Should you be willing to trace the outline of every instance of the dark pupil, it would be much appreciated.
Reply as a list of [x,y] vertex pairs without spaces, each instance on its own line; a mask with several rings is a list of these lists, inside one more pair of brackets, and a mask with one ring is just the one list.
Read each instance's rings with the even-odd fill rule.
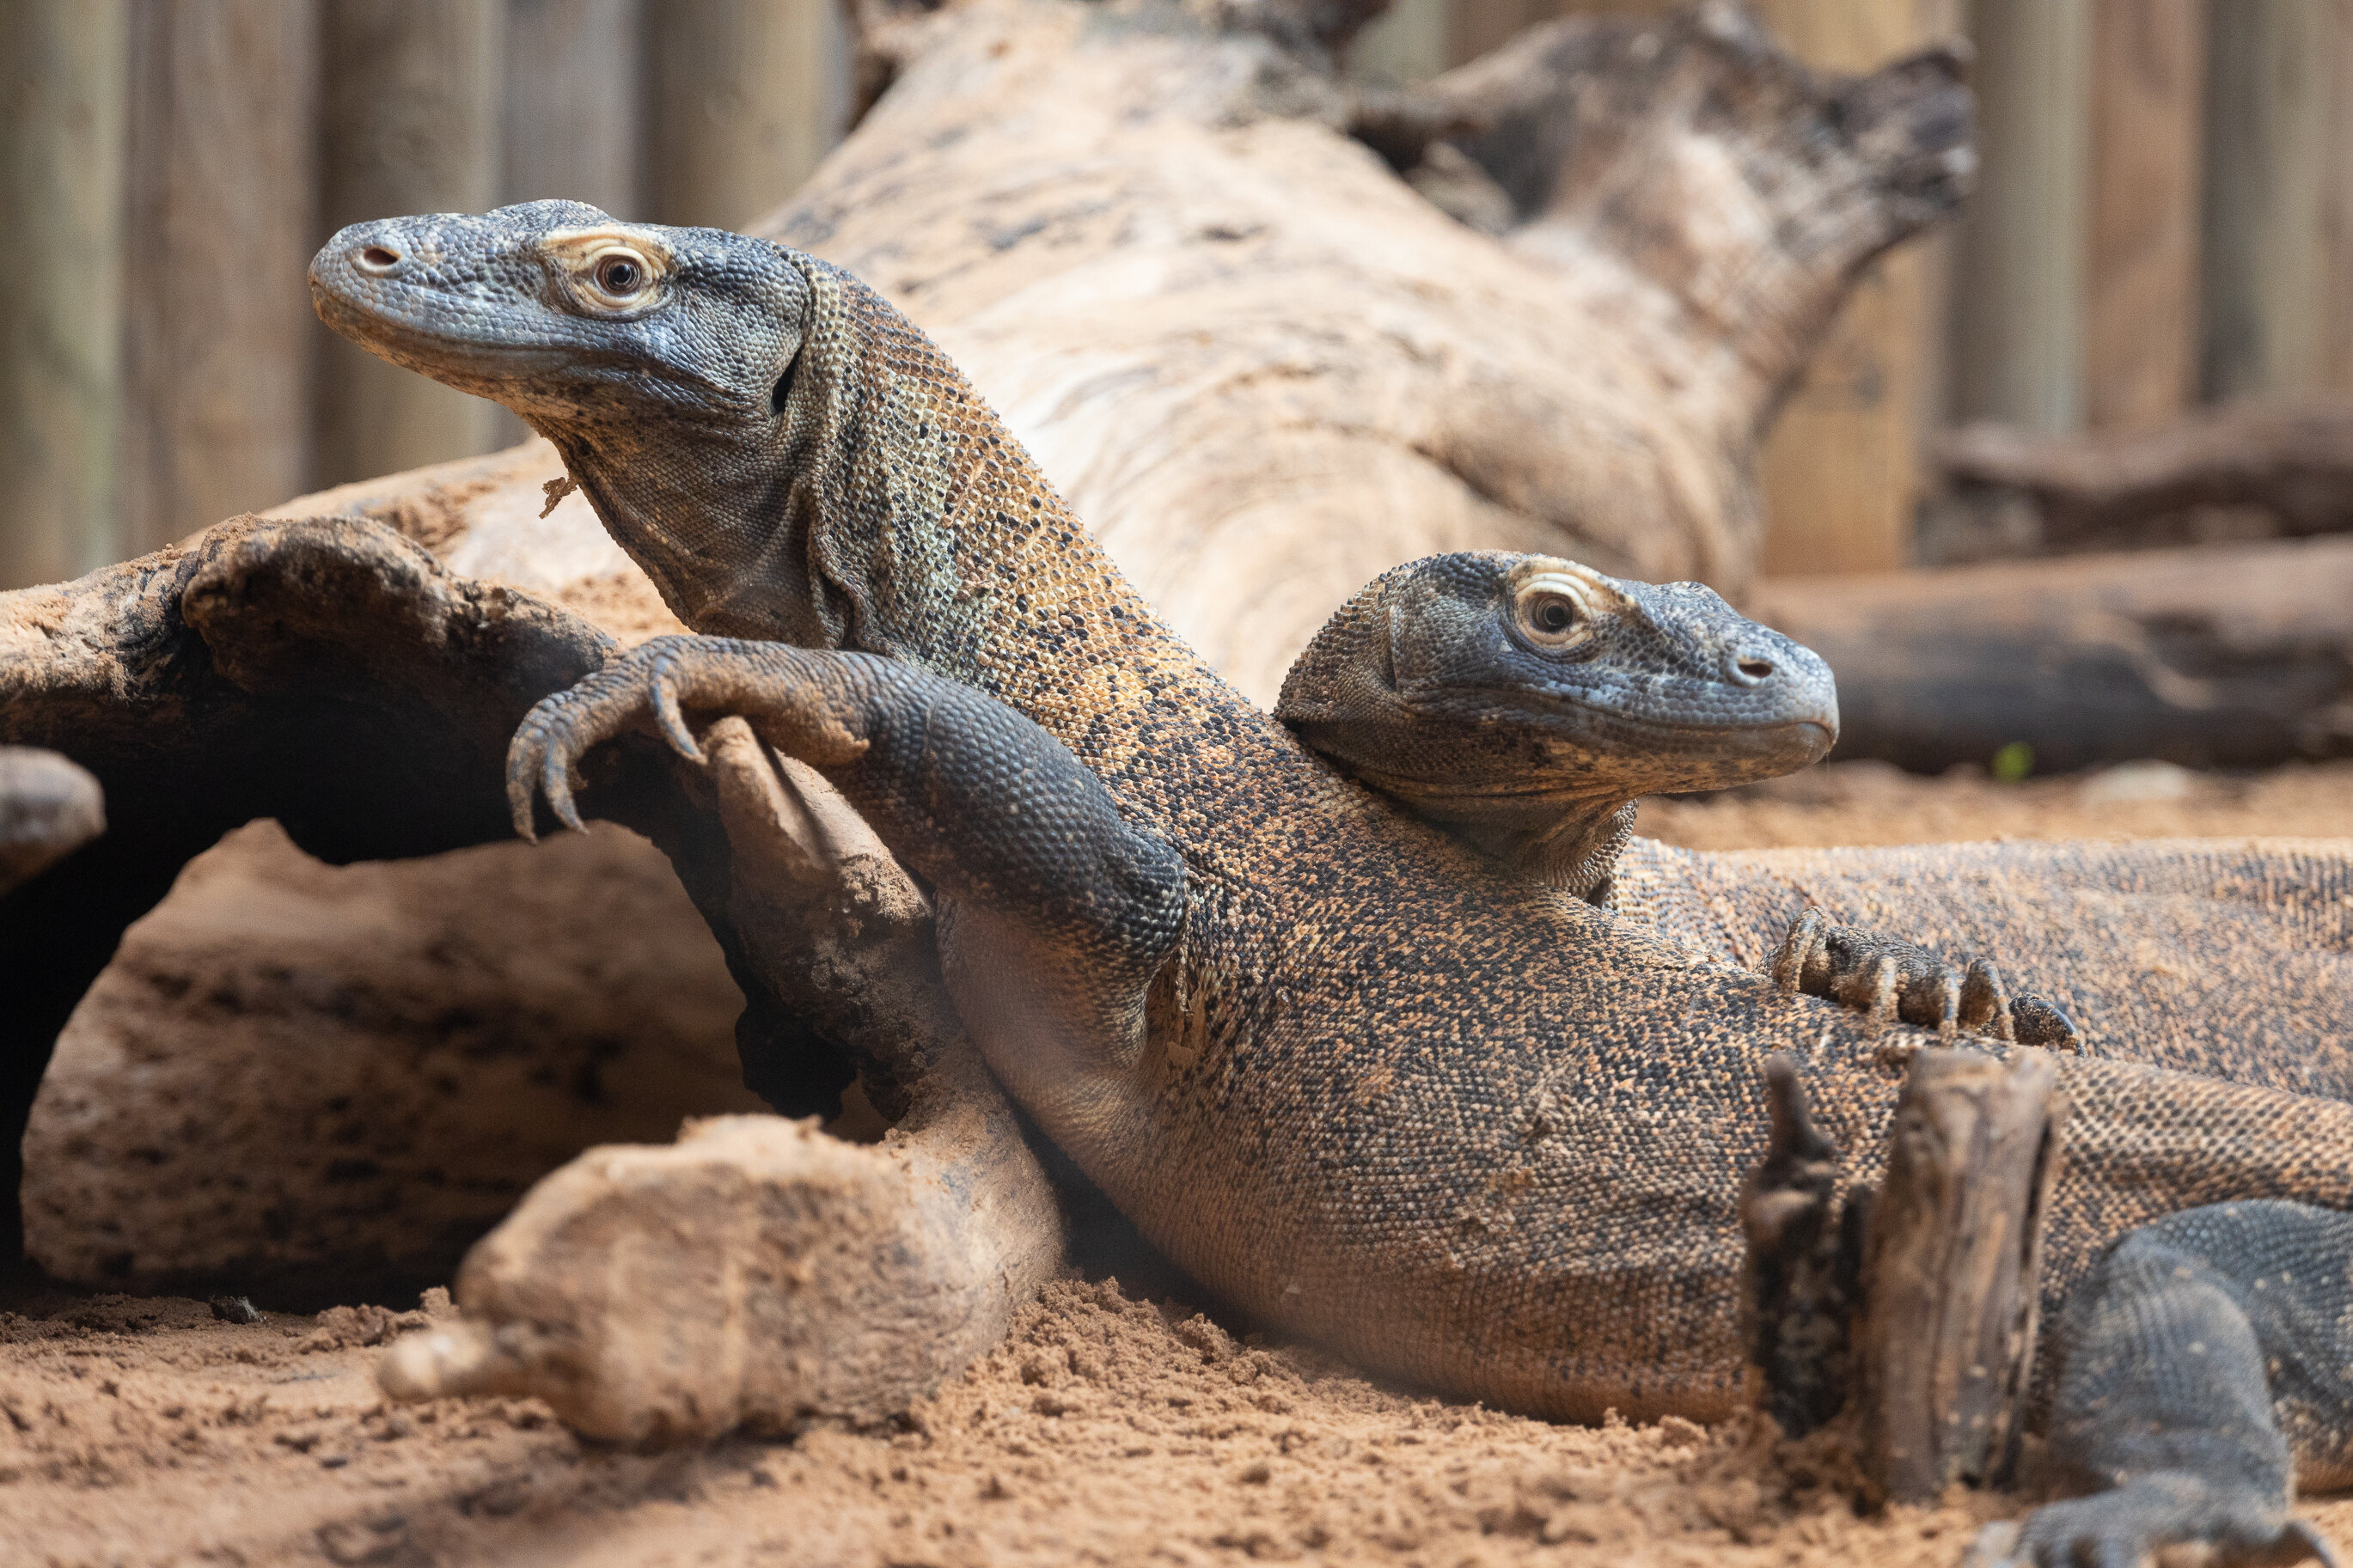
[[601,282],[608,291],[618,294],[631,291],[638,283],[638,268],[628,261],[614,260],[607,262],[601,269]]
[[1538,627],[1544,631],[1556,633],[1567,629],[1573,618],[1572,613],[1567,605],[1559,600],[1548,600],[1540,605],[1535,617]]

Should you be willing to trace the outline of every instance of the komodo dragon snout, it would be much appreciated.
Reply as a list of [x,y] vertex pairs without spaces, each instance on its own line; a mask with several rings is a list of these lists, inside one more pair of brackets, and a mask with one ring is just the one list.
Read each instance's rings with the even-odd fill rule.
[[1610,870],[1630,829],[1638,795],[1720,788],[1796,771],[1822,758],[1837,738],[1838,714],[1832,673],[1814,652],[1736,613],[1716,593],[1694,583],[1651,584],[1612,578],[1573,561],[1541,555],[1477,551],[1429,557],[1383,574],[1333,616],[1290,671],[1275,711],[1309,745],[1507,865],[1596,903],[1607,902]]

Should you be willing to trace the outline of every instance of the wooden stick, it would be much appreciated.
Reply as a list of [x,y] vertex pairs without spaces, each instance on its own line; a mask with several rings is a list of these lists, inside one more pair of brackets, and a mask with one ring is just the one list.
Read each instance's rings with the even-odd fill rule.
[[1861,1457],[1873,1486],[1893,1501],[1931,1503],[1952,1481],[2000,1481],[2013,1463],[2038,1325],[2043,1221],[2056,1173],[2064,1100],[2054,1094],[2055,1065],[2040,1050],[2004,1059],[1971,1051],[1930,1049],[1916,1056],[1896,1109],[1886,1177],[1872,1205],[1862,1244],[1863,1305],[1854,1332]]

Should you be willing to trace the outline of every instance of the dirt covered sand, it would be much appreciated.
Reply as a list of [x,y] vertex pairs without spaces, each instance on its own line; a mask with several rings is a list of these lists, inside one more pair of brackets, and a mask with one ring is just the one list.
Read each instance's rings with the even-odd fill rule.
[[[354,1305],[238,1324],[188,1299],[78,1293],[22,1281],[0,1294],[0,1564],[532,1564],[1213,1563],[1256,1559],[1397,1563],[1951,1564],[2001,1500],[1960,1496],[1943,1508],[1855,1519],[1799,1451],[1760,1445],[1745,1426],[1559,1427],[1373,1384],[1309,1348],[1244,1338],[1175,1294],[1078,1280],[1050,1288],[1000,1348],[890,1431],[812,1431],[791,1442],[735,1442],[691,1454],[638,1456],[578,1443],[529,1400],[385,1407],[372,1382],[378,1345],[448,1309],[436,1292],[412,1312]],[[2231,780],[2143,765],[2092,777],[2001,784],[1969,775],[1926,782],[1861,763],[1702,801],[1647,802],[1642,831],[1693,847],[2189,834],[2340,835],[2353,830],[2353,767],[2310,767]],[[58,1098],[47,1137],[95,1124],[100,1053]],[[2341,1552],[2353,1548],[2353,1499],[2309,1510]],[[182,1124],[166,1146],[200,1173],[204,1129]],[[54,1180],[47,1220],[63,1236],[75,1204]]]

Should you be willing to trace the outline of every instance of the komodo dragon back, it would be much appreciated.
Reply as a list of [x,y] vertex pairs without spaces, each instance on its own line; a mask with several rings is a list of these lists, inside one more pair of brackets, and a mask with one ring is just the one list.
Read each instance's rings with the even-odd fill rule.
[[[939,895],[942,960],[974,1036],[1015,1097],[1155,1242],[1236,1303],[1377,1367],[1465,1394],[1559,1416],[1721,1415],[1738,1398],[1736,1192],[1762,1144],[1765,1053],[1795,1053],[1825,1131],[1852,1151],[1881,1147],[1896,1074],[1850,1016],[1504,873],[1336,770],[1218,679],[1132,590],[947,360],[884,301],[827,264],[756,238],[623,223],[577,204],[534,204],[482,216],[390,219],[338,234],[312,266],[321,314],[381,354],[510,405],[554,443],[607,525],[702,637],[652,643],[543,706],[517,744],[522,802],[541,787],[568,807],[569,761],[648,712],[691,747],[679,710],[742,710],[772,742],[823,769]],[[2353,1113],[2342,1104],[2105,1060],[2065,1063],[2074,1145],[2051,1239],[2055,1289],[2114,1235],[2172,1208],[2245,1194],[2346,1202]]]

